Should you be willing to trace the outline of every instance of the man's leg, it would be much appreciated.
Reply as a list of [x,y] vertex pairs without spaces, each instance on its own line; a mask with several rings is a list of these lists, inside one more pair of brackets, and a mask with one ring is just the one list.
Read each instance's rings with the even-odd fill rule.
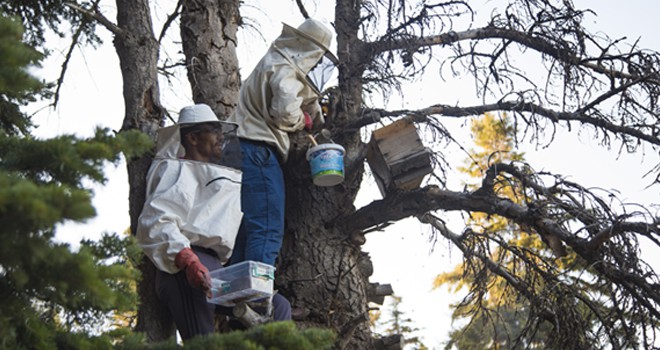
[[[167,305],[173,318],[177,328],[183,340],[185,340],[195,336],[213,333],[215,329],[215,305],[207,302],[205,293],[199,288],[194,288],[188,283],[184,270],[176,274],[171,274],[157,270],[156,281],[156,291],[160,300]],[[221,267],[219,260],[214,256],[201,251],[193,247],[201,262],[211,271]]]
[[272,301],[273,307],[273,321],[282,321],[291,320],[291,306],[289,301],[283,296],[279,294],[275,294]]
[[242,204],[243,218],[231,260],[231,265],[246,260],[260,261],[267,264],[274,265],[282,243],[284,228],[284,209],[285,199],[283,174],[275,149],[264,144],[249,142],[241,142],[243,154],[243,178],[241,198]]

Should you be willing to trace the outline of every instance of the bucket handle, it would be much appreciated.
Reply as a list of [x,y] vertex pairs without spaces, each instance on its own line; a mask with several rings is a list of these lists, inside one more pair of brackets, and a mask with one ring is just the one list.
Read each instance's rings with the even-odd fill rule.
[[313,146],[317,146],[318,144],[313,135],[308,133],[307,136],[310,140]]
[[[315,136],[319,133],[313,134],[306,133],[308,134],[306,135],[309,139],[311,143],[312,146],[307,148],[310,149],[313,147],[314,147],[318,146],[318,142],[316,141]],[[327,139],[331,142],[329,143],[335,144],[335,143],[332,139],[328,137]]]

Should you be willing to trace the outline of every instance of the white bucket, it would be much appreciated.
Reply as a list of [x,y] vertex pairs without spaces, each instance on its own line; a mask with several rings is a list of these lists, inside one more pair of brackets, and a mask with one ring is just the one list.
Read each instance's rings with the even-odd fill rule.
[[345,151],[341,145],[330,143],[326,144],[320,144],[309,149],[306,154],[306,158],[310,164],[313,183],[318,186],[333,186],[342,182],[344,178],[344,165],[343,158]]

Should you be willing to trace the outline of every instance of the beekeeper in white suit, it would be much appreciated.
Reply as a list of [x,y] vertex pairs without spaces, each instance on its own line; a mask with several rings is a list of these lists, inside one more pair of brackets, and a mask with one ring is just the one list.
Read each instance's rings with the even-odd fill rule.
[[[214,313],[227,311],[207,302],[206,295],[210,287],[209,270],[221,269],[231,255],[242,216],[240,204],[241,171],[222,164],[224,145],[237,125],[219,121],[209,106],[202,104],[184,107],[180,112],[178,123],[169,127],[161,128],[158,133],[157,153],[147,175],[147,194],[145,204],[138,221],[137,237],[139,244],[158,270],[156,276],[156,294],[169,308],[180,334],[184,340],[197,335],[212,333],[214,329]],[[287,317],[290,313],[290,306],[286,300],[282,301],[277,298],[273,299],[275,317]],[[278,312],[286,315],[278,316]]]
[[284,232],[285,189],[281,163],[286,162],[290,146],[289,134],[303,129],[321,126],[324,122],[319,101],[325,84],[331,75],[337,60],[330,50],[333,35],[329,28],[316,19],[308,19],[296,28],[284,24],[280,36],[276,39],[241,87],[237,108],[228,120],[239,125],[238,135],[243,156],[242,208],[244,216],[231,260],[231,265],[248,259],[274,265],[282,243]]

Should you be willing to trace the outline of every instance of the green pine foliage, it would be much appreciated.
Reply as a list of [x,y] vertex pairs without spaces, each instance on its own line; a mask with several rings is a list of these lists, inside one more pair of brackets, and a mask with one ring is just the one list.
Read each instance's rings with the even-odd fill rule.
[[80,37],[81,41],[92,44],[96,44],[100,42],[99,38],[95,33],[96,28],[93,22],[71,7],[64,5],[67,3],[73,3],[82,6],[91,6],[92,1],[84,0],[79,1],[57,0],[11,0],[7,1],[0,1],[0,12],[21,19],[22,26],[27,29],[24,39],[29,45],[36,47],[42,46],[46,40],[46,32],[62,37],[66,35],[65,30],[70,30],[69,35]]
[[[36,79],[30,76],[24,68],[36,64],[43,57],[39,52],[23,44],[21,40],[24,33],[19,21],[6,19],[0,22],[0,52],[4,52],[0,57],[0,92],[10,98],[26,97],[26,92],[33,92],[40,88],[40,82]],[[15,69],[18,67],[24,67],[20,69]]]
[[83,221],[96,215],[91,200],[91,191],[83,186],[85,182],[105,183],[103,168],[108,162],[117,163],[122,153],[129,157],[148,150],[153,145],[148,137],[137,132],[114,135],[108,130],[99,129],[92,138],[82,139],[67,135],[45,140],[38,140],[29,134],[31,124],[29,118],[20,112],[21,105],[34,100],[45,86],[27,73],[30,66],[37,64],[42,55],[21,41],[22,29],[17,21],[0,15],[0,175],[0,263],[0,347],[4,349],[111,349],[114,341],[111,335],[102,333],[105,322],[112,314],[128,311],[136,305],[134,286],[135,270],[121,258],[130,240],[107,235],[98,243],[84,242],[77,252],[68,245],[54,241],[56,225],[69,221]]
[[3,134],[15,135],[19,133],[26,134],[31,123],[19,110],[20,105],[34,100],[33,95],[39,92],[43,85],[36,79],[30,76],[26,71],[27,67],[37,65],[42,56],[39,52],[22,43],[23,30],[19,21],[5,18],[0,23],[0,127]]
[[[207,336],[192,338],[184,344],[183,349],[196,350],[318,350],[331,349],[337,336],[330,330],[314,328],[299,330],[293,321],[283,321],[270,323],[243,331],[236,331],[224,334],[215,334]],[[173,350],[182,348],[173,341],[150,345],[146,345],[146,341],[140,335],[133,335],[125,338],[123,342],[116,345],[115,349],[126,350],[141,349],[164,350]]]

